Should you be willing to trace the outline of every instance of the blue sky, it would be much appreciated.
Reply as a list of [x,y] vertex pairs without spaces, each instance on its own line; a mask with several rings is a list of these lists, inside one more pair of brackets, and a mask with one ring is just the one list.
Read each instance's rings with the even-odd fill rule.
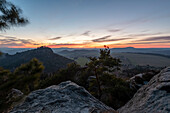
[[[169,47],[170,41],[170,0],[9,0],[13,3],[19,7],[23,10],[23,15],[27,17],[30,22],[27,26],[21,27],[14,27],[11,29],[0,33],[3,36],[10,36],[15,37],[21,42],[11,42],[11,46],[9,40],[7,44],[1,42],[0,47],[14,47],[12,44],[19,45],[16,47],[23,47],[24,45],[20,39],[29,41],[37,46],[42,45],[46,45],[54,47],[69,47],[72,45],[71,47],[100,47],[104,45],[108,45],[112,47],[124,47],[128,46],[141,47]],[[146,42],[151,44],[151,46],[140,40],[147,38],[152,38],[155,37],[156,40],[148,41]],[[165,39],[162,40],[156,37],[168,37]],[[96,38],[100,40],[99,42],[95,42]],[[30,46],[28,43],[25,47]],[[137,42],[140,44],[133,44]],[[2,36],[1,39],[5,39]]]

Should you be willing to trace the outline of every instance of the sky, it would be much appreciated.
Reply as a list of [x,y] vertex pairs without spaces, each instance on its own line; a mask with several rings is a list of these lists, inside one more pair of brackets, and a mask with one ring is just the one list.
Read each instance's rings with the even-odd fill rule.
[[19,27],[12,27],[11,29],[4,31],[0,31],[0,48],[6,47],[11,48],[35,48],[41,46],[48,46],[54,48],[66,47],[71,48],[100,48],[106,45],[112,48],[134,47],[139,48],[170,48],[170,0],[7,0],[19,7],[23,10],[23,15],[29,20],[29,24],[25,26]]

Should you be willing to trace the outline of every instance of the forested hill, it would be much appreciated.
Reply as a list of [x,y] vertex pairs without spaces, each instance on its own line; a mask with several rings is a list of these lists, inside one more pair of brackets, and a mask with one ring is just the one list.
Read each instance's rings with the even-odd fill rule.
[[61,68],[65,67],[68,63],[74,62],[74,61],[64,57],[57,54],[53,53],[52,49],[47,47],[39,47],[41,48],[34,49],[19,53],[17,53],[14,55],[7,55],[4,57],[0,59],[0,67],[2,67],[6,69],[10,69],[12,71],[17,67],[21,65],[22,64],[29,62],[31,59],[36,58],[40,61],[42,62],[45,67],[44,73],[45,72],[54,72]]

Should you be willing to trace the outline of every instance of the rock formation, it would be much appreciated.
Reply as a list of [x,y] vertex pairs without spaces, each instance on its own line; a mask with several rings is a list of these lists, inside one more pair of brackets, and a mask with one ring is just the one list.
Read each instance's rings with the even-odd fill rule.
[[51,86],[45,89],[36,90],[29,94],[23,103],[16,107],[10,112],[12,113],[56,113],[117,113],[113,109],[105,105],[101,102],[88,93],[83,87],[81,87],[70,81],[65,81],[67,82],[63,82],[58,85]]
[[10,90],[12,91],[8,94],[7,99],[8,99],[7,103],[17,100],[23,97],[23,94],[20,90],[16,89],[14,89],[14,88]]
[[145,85],[139,89],[132,99],[124,106],[118,110],[121,113],[169,113],[170,111],[170,67],[161,71],[160,73],[156,75],[151,79],[147,85]]

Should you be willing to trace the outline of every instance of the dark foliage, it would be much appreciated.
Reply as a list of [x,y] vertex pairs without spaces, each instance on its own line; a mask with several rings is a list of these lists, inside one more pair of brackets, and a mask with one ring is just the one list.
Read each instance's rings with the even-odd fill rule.
[[4,30],[8,29],[12,26],[15,26],[24,25],[28,23],[28,20],[22,16],[22,11],[21,9],[17,7],[13,4],[10,2],[5,1],[7,0],[0,0],[0,14],[1,12],[0,17],[0,30]]
[[0,85],[0,112],[4,111],[4,110],[9,108],[12,103],[13,102],[8,102],[8,97],[7,99],[9,92],[10,94],[11,89],[14,88],[21,90],[24,94],[28,94],[30,92],[34,90],[38,87],[40,78],[40,74],[41,75],[44,68],[44,67],[41,62],[40,62],[36,59],[32,59],[31,61],[25,64],[23,64],[19,67],[16,69],[14,73],[12,73],[9,71],[2,68],[0,70],[0,80],[2,83]]

